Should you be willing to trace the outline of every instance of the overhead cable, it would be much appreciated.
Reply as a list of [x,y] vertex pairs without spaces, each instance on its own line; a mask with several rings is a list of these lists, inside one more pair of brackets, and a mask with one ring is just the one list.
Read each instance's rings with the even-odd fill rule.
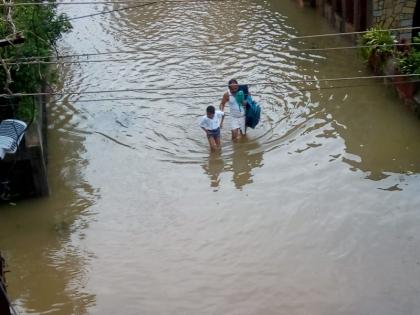
[[[101,52],[91,53],[51,56],[36,56],[20,58],[16,59],[16,61],[32,60],[37,59],[48,59],[56,57],[59,58],[84,57],[87,57],[99,55],[131,53],[136,53],[142,51],[156,51],[156,49],[147,49],[139,49],[123,51],[119,51]],[[178,45],[160,44],[159,50],[162,51],[162,46],[171,49],[178,49],[199,48],[217,46],[226,46],[234,44],[237,44],[237,42],[221,42],[217,43],[210,43],[203,45]],[[281,50],[284,52],[306,52],[315,51],[330,50],[351,49],[367,47],[372,47],[372,45],[361,45],[359,46],[346,46],[338,47],[316,48],[312,48],[297,50],[290,49],[288,50]],[[327,36],[346,34],[355,34],[354,33],[343,33],[323,34],[307,35],[289,38],[283,38],[285,39],[318,38],[318,37]],[[398,30],[413,30],[420,29],[420,27],[408,27],[406,28],[392,29],[383,31]],[[407,44],[395,43],[397,44],[392,44],[380,45],[385,47],[388,46],[403,46]],[[257,45],[263,46],[267,43],[254,43]],[[411,45],[419,45],[419,43],[411,43]],[[369,31],[364,31],[362,32],[356,32],[359,33],[365,33]],[[149,41],[148,40],[147,44],[154,43]],[[153,4],[155,2],[149,2],[149,4]],[[157,43],[160,41],[154,41]]]
[[[73,20],[85,18],[119,11],[126,10],[139,7],[163,3],[163,4],[172,3],[204,2],[202,1],[211,2],[224,2],[227,0],[187,0],[189,1],[181,0],[171,0],[169,1],[163,1],[143,2],[134,6],[132,6],[101,12],[77,17],[67,18],[67,20]],[[302,39],[317,38],[339,36],[345,36],[363,34],[369,32],[369,30],[365,31],[345,32],[337,33],[333,33],[319,34],[299,36],[295,36],[283,38],[279,40],[291,40]],[[402,27],[398,28],[379,30],[381,29],[375,31],[382,32],[406,31],[420,29],[420,27]],[[33,5],[33,3],[22,3],[19,5]],[[44,4],[59,4],[61,3],[47,2]],[[132,3],[139,3],[139,1],[135,1]],[[79,4],[83,4],[80,1]]]
[[[198,95],[190,96],[182,95],[184,96],[161,97],[124,97],[108,98],[88,99],[84,99],[70,100],[73,102],[94,102],[105,101],[140,100],[161,100],[184,99],[193,99],[215,97],[221,96],[217,94],[213,95]],[[359,84],[355,85],[349,85],[328,87],[324,87],[303,89],[287,89],[275,92],[278,94],[282,94],[284,95],[299,92],[305,92],[325,90],[333,89],[352,88],[360,87],[373,86],[372,84]],[[252,96],[257,97],[262,95],[256,94],[252,94]]]
[[126,10],[135,8],[142,7],[155,4],[158,2],[148,2],[146,3],[138,4],[136,5],[112,10],[95,13],[87,15],[74,17],[70,18],[66,18],[68,21],[80,19],[100,15]]
[[[84,99],[70,100],[73,102],[89,102],[112,101],[137,100],[148,100],[152,101],[159,100],[185,99],[194,99],[214,97],[218,97],[221,95],[196,95],[190,96],[182,95],[184,96],[161,97],[148,97],[150,98],[142,97],[124,97],[106,98],[88,99]],[[357,84],[323,87],[310,88],[302,89],[286,89],[274,92],[277,94],[287,95],[288,94],[300,92],[307,92],[327,90],[335,89],[352,88],[367,87],[378,86],[371,84]],[[252,96],[257,97],[262,97],[262,95],[252,93]],[[412,83],[420,82],[420,80],[413,80]],[[384,85],[388,85],[392,83],[385,82]],[[396,84],[404,82],[393,82]]]
[[[214,97],[220,97],[220,94],[202,94],[198,95],[190,95],[155,97],[146,97],[142,96],[132,97],[118,97],[106,98],[84,99],[86,98],[78,99],[68,99],[69,101],[74,102],[89,102],[112,101],[139,100],[151,101],[160,100],[187,99],[198,99]],[[295,89],[284,89],[267,94],[278,94],[285,95],[293,93],[301,92],[307,92],[327,90],[336,89],[351,88],[368,87],[379,86],[376,84],[369,83],[367,84],[357,84],[334,86],[323,86],[311,88]],[[383,82],[384,86],[385,85],[404,83],[403,81],[398,82]],[[260,93],[256,94],[252,93],[252,96],[257,97],[263,97]],[[412,80],[411,83],[416,83],[420,82],[420,80]],[[10,106],[5,104],[0,104],[0,107],[5,107]],[[59,93],[55,94],[61,96],[66,93]],[[14,104],[15,106],[18,104]]]
[[[66,61],[61,59],[73,57],[85,57],[112,54],[133,54],[145,51],[151,51],[147,49],[144,50],[118,51],[75,55],[61,56],[53,56],[58,60],[54,61],[41,61],[41,59],[47,59],[51,57],[33,57],[19,58],[12,62],[5,60],[7,65],[28,65],[35,64],[33,65],[44,64],[74,64],[87,63],[110,62],[135,61],[143,61],[146,59],[144,57],[140,58],[138,57],[128,58],[106,59],[98,59],[71,61]],[[319,48],[297,49],[284,49],[286,50],[279,49],[279,52],[284,53],[316,52],[331,51],[341,50],[356,49],[366,48],[373,47],[370,45],[358,45],[356,46],[345,46],[333,47]],[[381,45],[381,47],[401,47],[408,46],[405,44],[390,44],[386,45]],[[177,57],[185,57],[185,55],[171,55],[172,58]],[[420,43],[413,43],[412,46],[420,45]],[[211,54],[209,51],[206,55]],[[198,55],[194,55],[195,58]],[[38,58],[34,60],[34,58]],[[20,61],[25,60],[27,61]]]
[[[72,102],[91,102],[108,101],[131,100],[146,100],[150,101],[159,100],[187,99],[199,99],[215,97],[217,98],[222,96],[219,94],[202,94],[198,95],[190,95],[168,96],[149,97],[141,96],[117,97],[104,97],[93,99],[82,98],[80,99],[66,99]],[[369,82],[368,84],[354,84],[350,85],[330,86],[325,86],[313,88],[299,89],[282,89],[275,92],[277,94],[288,94],[298,92],[305,92],[335,89],[350,88],[365,87],[370,86],[378,86]],[[262,97],[263,93],[252,93],[252,97]],[[65,93],[58,93],[55,95],[64,96],[72,96]],[[8,107],[9,105],[4,104],[0,104],[0,107]],[[415,80],[414,80],[410,82],[420,82]],[[17,106],[17,103],[12,105]],[[264,93],[265,96],[268,93]]]
[[[198,99],[214,97],[220,97],[220,94],[202,94],[198,95],[185,95],[177,96],[155,97],[146,97],[142,96],[132,97],[117,97],[107,98],[85,99],[86,98],[78,99],[68,99],[69,101],[74,102],[88,102],[111,101],[139,100],[145,100],[149,101],[162,100],[185,99]],[[276,91],[276,94],[284,94],[282,95],[298,92],[305,92],[325,90],[333,89],[352,88],[374,86],[373,84],[355,84],[351,85],[344,85],[338,86],[322,87],[302,89],[283,89],[279,91]],[[252,94],[253,97],[262,97],[262,95],[253,93]],[[5,105],[0,105],[0,107],[7,106]],[[412,82],[418,82],[417,80]]]
[[[87,94],[110,93],[133,92],[143,92],[164,91],[187,90],[197,89],[214,88],[225,88],[225,85],[191,85],[193,86],[177,87],[172,87],[168,86],[164,87],[131,89],[109,90],[86,91],[76,92],[67,91],[46,93],[15,93],[10,95],[6,94],[0,94],[0,97],[5,98],[15,97],[34,96],[61,95],[80,95]],[[403,74],[401,75],[389,75],[367,76],[343,77],[332,78],[316,79],[311,79],[293,80],[274,82],[268,82],[244,83],[249,86],[277,86],[283,84],[308,83],[317,83],[326,82],[345,81],[360,80],[402,78],[419,77],[420,74]]]
[[[173,0],[171,1],[161,1],[143,2],[139,3],[138,1],[136,5],[106,11],[81,16],[66,18],[66,20],[71,21],[95,16],[121,11],[127,10],[140,7],[143,7],[156,4],[163,3],[172,3],[170,2],[176,3],[185,2],[183,3],[192,2],[197,2],[195,1],[203,2],[199,0],[193,1],[179,1]],[[204,1],[223,2],[227,0],[225,0],[202,0]]]
[[[147,3],[147,1],[129,0],[120,1],[120,0],[114,1],[90,1],[68,2],[53,2],[49,1],[41,2],[28,2],[14,3],[13,6],[34,6],[55,5],[74,5],[107,4],[120,4],[135,3],[139,4],[143,3]],[[222,2],[235,1],[233,0],[169,0],[165,1],[155,1],[160,4],[179,3],[212,2]],[[4,6],[4,4],[0,2],[0,6]]]

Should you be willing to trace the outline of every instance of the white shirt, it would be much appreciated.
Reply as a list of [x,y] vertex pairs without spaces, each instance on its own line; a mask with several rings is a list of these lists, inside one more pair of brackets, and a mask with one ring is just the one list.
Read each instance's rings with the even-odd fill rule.
[[237,118],[243,118],[245,115],[245,111],[242,105],[238,104],[234,95],[233,96],[229,89],[228,91],[229,99],[228,103],[231,116]]
[[214,115],[212,119],[208,118],[207,115],[203,116],[200,121],[199,126],[206,129],[207,130],[214,130],[220,127],[221,122],[223,115],[224,117],[224,112],[220,111],[221,110],[216,110]]

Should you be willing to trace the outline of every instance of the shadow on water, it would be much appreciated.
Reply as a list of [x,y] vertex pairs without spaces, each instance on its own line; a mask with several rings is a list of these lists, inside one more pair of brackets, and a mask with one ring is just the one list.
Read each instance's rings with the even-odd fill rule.
[[51,108],[52,115],[61,115],[63,119],[54,120],[55,125],[49,135],[49,179],[51,194],[48,198],[21,201],[15,204],[3,204],[0,208],[0,247],[6,259],[10,272],[7,277],[10,297],[20,313],[53,314],[87,314],[89,307],[95,304],[96,297],[85,289],[88,278],[89,261],[94,257],[79,246],[84,237],[84,232],[92,219],[93,214],[89,210],[97,198],[97,191],[86,182],[81,175],[87,163],[81,156],[85,153],[84,136],[68,130],[69,120],[64,119],[66,115],[61,108],[60,113]]
[[228,173],[232,173],[232,181],[236,189],[242,190],[244,186],[253,182],[253,168],[263,167],[263,152],[262,148],[257,140],[245,138],[238,143],[232,144],[232,152],[230,152],[226,155],[214,154],[210,154],[206,164],[201,165],[210,179],[210,186],[214,188],[214,191],[217,191],[221,185],[221,174],[225,172]]

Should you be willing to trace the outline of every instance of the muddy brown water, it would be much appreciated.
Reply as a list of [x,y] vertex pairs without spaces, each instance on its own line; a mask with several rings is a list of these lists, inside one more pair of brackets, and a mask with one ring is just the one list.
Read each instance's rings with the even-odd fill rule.
[[[3,204],[0,209],[0,246],[9,265],[9,293],[16,307],[22,314],[310,314],[328,315],[367,314],[373,315],[418,314],[420,307],[420,193],[420,122],[387,87],[376,81],[330,82],[319,84],[289,81],[370,75],[354,50],[327,52],[290,52],[296,50],[350,44],[343,38],[289,39],[301,35],[328,33],[334,31],[313,10],[299,8],[291,1],[246,1],[164,3],[73,21],[74,30],[63,38],[59,48],[63,54],[122,51],[138,51],[134,54],[123,53],[76,58],[70,60],[129,59],[118,61],[67,64],[62,72],[64,96],[49,105],[49,173],[52,194],[49,198],[19,202],[15,205]],[[218,105],[229,78],[252,84],[251,91],[263,109],[261,124],[238,144],[231,144],[227,128],[222,131],[223,146],[221,155],[209,155],[205,137],[196,124],[207,105]],[[78,16],[119,7],[99,4],[95,6],[66,6],[60,9],[72,16]],[[73,95],[68,92],[135,90],[127,92]]]

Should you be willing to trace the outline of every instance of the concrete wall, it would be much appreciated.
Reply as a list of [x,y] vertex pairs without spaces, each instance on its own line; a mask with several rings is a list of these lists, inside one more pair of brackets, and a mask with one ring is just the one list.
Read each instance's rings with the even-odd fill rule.
[[[416,0],[319,0],[313,1],[305,0],[306,5],[310,3],[314,6],[334,25],[337,30],[343,32],[362,31],[377,25],[384,29],[393,28],[413,27],[413,18],[416,6]],[[401,38],[405,38],[411,41],[411,30],[400,32]]]
[[340,32],[348,32],[361,31],[365,30],[372,25],[372,0],[316,0],[312,1],[306,0],[305,3],[309,4],[313,7],[316,7],[327,20]]
[[[413,27],[413,20],[414,12],[416,5],[416,0],[372,0],[372,19],[373,25],[378,25],[382,28],[387,29],[392,28],[396,28]],[[401,32],[401,38],[411,39],[411,30]]]

